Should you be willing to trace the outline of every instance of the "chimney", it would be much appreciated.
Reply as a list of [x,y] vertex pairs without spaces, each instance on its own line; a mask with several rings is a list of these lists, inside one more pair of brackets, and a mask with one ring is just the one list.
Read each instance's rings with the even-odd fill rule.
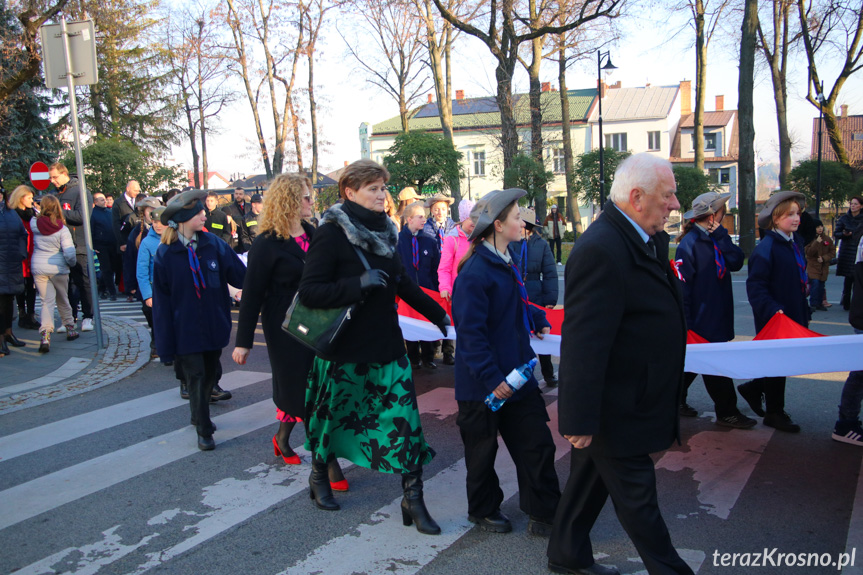
[[848,105],[844,104],[840,106],[841,113],[840,115],[842,119],[847,118],[848,112]]
[[692,113],[692,104],[691,81],[685,80],[680,82],[680,92],[681,112],[681,116],[686,116]]
[[609,89],[620,89],[622,86],[621,82],[619,79],[615,84],[609,85]]
[[724,111],[724,95],[717,95],[715,98],[715,111],[719,112]]
[[600,80],[600,91],[599,95],[600,99],[604,98],[606,94],[607,90],[607,86],[604,80]]
[[344,167],[347,167],[348,165],[348,161],[344,161]]
[[551,88],[550,83],[551,82],[543,82],[541,85],[541,91],[544,92],[549,92]]
[[462,90],[456,90],[456,100],[463,100],[464,98],[464,91]]
[[428,94],[427,96],[428,100],[427,103],[430,104],[433,102],[433,98],[432,94]]

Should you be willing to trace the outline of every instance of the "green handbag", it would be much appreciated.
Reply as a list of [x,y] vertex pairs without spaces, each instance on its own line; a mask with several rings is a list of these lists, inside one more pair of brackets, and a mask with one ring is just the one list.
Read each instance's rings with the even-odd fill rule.
[[[354,313],[362,303],[362,301],[337,308],[309,308],[300,301],[298,292],[296,293],[291,304],[288,309],[281,327],[286,333],[302,344],[314,351],[316,355],[326,360],[332,360],[336,347],[338,338],[350,321]],[[364,255],[359,249],[353,246],[366,270],[371,269]]]

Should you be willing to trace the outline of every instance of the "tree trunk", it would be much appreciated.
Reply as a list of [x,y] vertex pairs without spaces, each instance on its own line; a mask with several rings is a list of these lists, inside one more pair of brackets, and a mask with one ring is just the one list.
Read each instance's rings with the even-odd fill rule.
[[561,108],[561,123],[564,154],[566,194],[567,194],[566,216],[573,224],[573,230],[579,234],[582,230],[580,213],[577,197],[571,179],[573,172],[573,157],[571,141],[570,115],[565,74],[566,70],[566,61],[564,47],[565,43],[564,36],[561,34],[559,68],[559,84]]
[[[503,159],[503,169],[510,167],[518,152],[518,138],[513,108],[512,87],[512,69],[508,70],[504,61],[499,61],[496,70],[497,89],[496,98],[500,113],[501,123],[501,148]],[[509,183],[505,181],[504,186],[509,187]]]
[[756,41],[758,16],[757,0],[746,0],[743,19],[740,51],[738,108],[740,133],[739,140],[738,185],[738,203],[740,223],[740,246],[747,256],[751,254],[755,246],[755,162],[754,141],[755,137],[753,96]]
[[318,138],[317,129],[316,106],[314,91],[314,50],[315,48],[314,41],[311,41],[308,49],[309,71],[309,77],[308,86],[311,124],[312,154],[312,159],[311,172],[313,183],[316,183],[318,167]]
[[[543,43],[541,38],[532,39],[532,61],[528,69],[529,77],[529,92],[531,119],[531,154],[535,161],[545,166],[543,154],[541,97],[540,66],[542,60],[542,47]],[[547,186],[544,185],[533,191],[536,193],[535,206],[536,215],[541,221],[545,220],[547,209]],[[534,0],[531,0],[531,5],[534,5]]]
[[408,117],[408,112],[405,91],[403,83],[400,87],[398,102],[400,119],[401,123],[402,131],[407,133],[409,130]]
[[191,109],[188,102],[188,95],[184,93],[184,107],[189,127],[189,137],[193,162],[193,183],[194,187],[198,187],[200,181],[199,160],[196,139],[196,131]]
[[[201,152],[203,179],[202,189],[209,189],[208,177],[209,175],[206,136],[206,130],[203,86],[203,78],[201,44],[201,36],[199,36],[197,47],[197,57],[198,71],[197,76],[198,92],[199,114],[201,142]],[[200,30],[203,31],[203,24],[199,20]]]
[[706,77],[706,49],[704,31],[704,6],[702,0],[696,0],[695,4],[696,50],[696,86],[694,120],[694,164],[697,169],[704,171],[704,100]]
[[93,113],[93,126],[98,137],[104,135],[104,120],[101,99],[101,91],[98,84],[92,84],[89,86],[90,96],[90,102]]

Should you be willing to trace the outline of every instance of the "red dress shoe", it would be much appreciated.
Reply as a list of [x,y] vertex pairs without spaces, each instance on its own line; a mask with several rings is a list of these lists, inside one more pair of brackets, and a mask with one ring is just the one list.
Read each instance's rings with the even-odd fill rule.
[[300,457],[296,454],[289,456],[285,456],[282,452],[277,443],[276,436],[273,436],[272,441],[274,448],[274,455],[281,456],[285,464],[292,465],[300,465],[301,461]]

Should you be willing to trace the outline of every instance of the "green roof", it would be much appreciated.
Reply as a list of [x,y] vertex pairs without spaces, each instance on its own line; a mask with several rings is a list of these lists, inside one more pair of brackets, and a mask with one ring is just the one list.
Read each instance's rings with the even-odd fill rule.
[[[488,97],[453,100],[453,129],[488,128],[500,127],[500,113],[493,97]],[[597,90],[592,88],[566,91],[569,101],[571,122],[586,122],[589,111],[597,95]],[[409,130],[433,131],[441,129],[436,103],[429,103],[412,110],[409,119]],[[556,92],[542,92],[541,101],[543,124],[555,124],[561,121],[560,93]],[[515,94],[514,113],[517,125],[530,125],[529,95],[525,94]],[[401,132],[401,121],[399,115],[373,125],[371,134],[376,135]]]

